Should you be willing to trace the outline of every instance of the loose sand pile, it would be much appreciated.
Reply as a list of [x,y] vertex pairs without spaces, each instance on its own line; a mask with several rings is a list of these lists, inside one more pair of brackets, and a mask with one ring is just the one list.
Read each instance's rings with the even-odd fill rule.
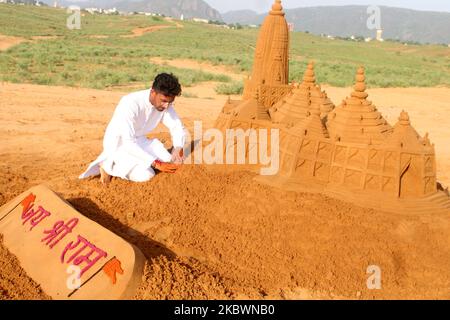
[[[32,186],[44,182],[57,191],[79,211],[140,248],[148,259],[141,287],[136,295],[137,299],[239,299],[246,298],[269,299],[326,298],[370,299],[393,298],[429,298],[448,299],[450,284],[450,215],[405,215],[391,214],[362,208],[317,194],[294,193],[272,188],[255,182],[253,173],[237,168],[186,166],[176,175],[158,175],[151,183],[137,184],[115,180],[106,189],[95,179],[80,181],[76,178],[100,152],[103,132],[122,93],[7,84],[0,87],[0,135],[2,142],[0,153],[0,206]],[[34,283],[21,272],[17,260],[0,245],[0,297],[5,298],[45,298]],[[213,123],[224,101],[179,99],[177,109],[189,128],[195,119],[204,119],[204,127]],[[382,269],[382,290],[368,290],[366,268],[375,264]]]

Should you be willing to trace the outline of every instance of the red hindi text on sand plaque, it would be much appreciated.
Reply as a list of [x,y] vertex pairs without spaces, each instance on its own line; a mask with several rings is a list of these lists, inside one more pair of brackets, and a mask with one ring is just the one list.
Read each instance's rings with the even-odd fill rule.
[[45,244],[49,246],[51,250],[55,246],[70,233],[74,230],[73,229],[78,225],[79,219],[77,218],[72,218],[66,223],[62,220],[55,223],[53,227],[53,229],[43,231],[45,232],[43,233],[48,235],[42,239],[41,242],[45,242]]
[[[97,223],[89,219],[77,211],[64,199],[44,185],[31,188],[0,208],[0,233],[3,237],[3,244],[10,252],[16,256],[25,272],[40,285],[43,291],[55,299],[129,299],[133,297],[141,282],[145,259],[140,250]],[[69,276],[66,269],[71,266],[79,266],[81,285],[76,291],[67,285]]]
[[[92,267],[101,259],[107,257],[107,253],[90,242],[83,237],[78,235],[76,242],[72,241],[67,245],[62,254],[60,259],[61,263],[65,263],[72,264],[76,266],[79,266],[83,264],[87,265],[81,270],[80,277],[87,271]],[[67,252],[77,249],[67,260],[65,260]]]

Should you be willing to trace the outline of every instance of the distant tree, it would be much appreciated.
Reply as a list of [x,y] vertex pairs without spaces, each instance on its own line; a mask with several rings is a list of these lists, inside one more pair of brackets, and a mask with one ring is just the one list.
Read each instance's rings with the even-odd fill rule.
[[220,25],[226,25],[226,23],[221,21],[215,20],[209,20],[208,24],[209,22],[209,24]]

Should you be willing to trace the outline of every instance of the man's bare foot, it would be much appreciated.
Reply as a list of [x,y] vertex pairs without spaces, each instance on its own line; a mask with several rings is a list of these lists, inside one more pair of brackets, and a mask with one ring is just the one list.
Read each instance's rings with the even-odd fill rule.
[[108,174],[105,171],[101,166],[100,169],[100,182],[105,185],[109,184],[111,181],[112,177]]

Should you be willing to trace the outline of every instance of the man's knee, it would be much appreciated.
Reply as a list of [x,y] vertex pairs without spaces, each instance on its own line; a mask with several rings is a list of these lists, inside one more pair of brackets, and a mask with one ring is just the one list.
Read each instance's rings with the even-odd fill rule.
[[150,181],[155,175],[155,171],[151,168],[147,168],[137,167],[132,170],[128,176],[129,180],[135,182],[142,183]]

